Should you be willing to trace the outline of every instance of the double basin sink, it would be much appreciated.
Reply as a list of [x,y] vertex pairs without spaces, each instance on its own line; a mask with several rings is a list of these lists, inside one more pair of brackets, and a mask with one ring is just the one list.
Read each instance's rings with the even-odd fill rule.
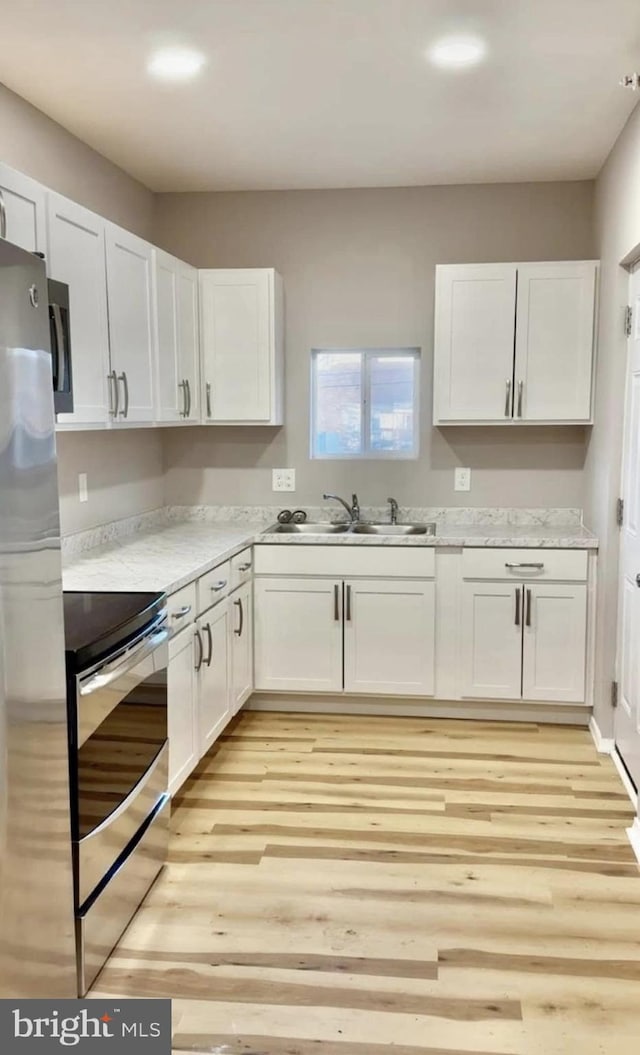
[[271,528],[269,533],[288,534],[302,534],[337,535],[341,534],[390,536],[436,535],[436,523],[416,523],[402,524],[357,522],[353,523],[305,523],[290,523],[278,524]]

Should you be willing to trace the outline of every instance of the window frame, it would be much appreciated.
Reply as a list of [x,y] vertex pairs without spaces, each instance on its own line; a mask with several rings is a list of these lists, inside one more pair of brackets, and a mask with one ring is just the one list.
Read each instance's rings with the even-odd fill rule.
[[[310,460],[418,460],[420,451],[420,380],[421,348],[416,346],[390,348],[364,347],[315,347],[311,349],[310,416]],[[360,404],[361,412],[361,429],[362,449],[360,453],[319,453],[316,449],[317,379],[317,357],[324,354],[338,355],[343,354],[357,354],[362,355]],[[413,362],[413,439],[411,451],[376,450],[371,448],[371,360],[378,357],[412,358]]]

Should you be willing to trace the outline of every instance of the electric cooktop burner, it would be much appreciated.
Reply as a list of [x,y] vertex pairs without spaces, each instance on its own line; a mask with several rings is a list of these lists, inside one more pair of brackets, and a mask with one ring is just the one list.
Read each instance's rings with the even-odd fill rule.
[[87,668],[107,654],[115,651],[155,619],[166,603],[166,595],[162,593],[90,592],[68,592],[64,591],[64,620],[67,667],[77,672]]

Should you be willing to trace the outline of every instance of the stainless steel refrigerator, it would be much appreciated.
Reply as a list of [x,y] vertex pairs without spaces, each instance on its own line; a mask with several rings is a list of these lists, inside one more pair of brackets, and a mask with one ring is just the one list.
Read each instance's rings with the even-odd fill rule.
[[64,639],[58,492],[46,272],[42,260],[0,239],[0,997],[75,997],[76,989]]

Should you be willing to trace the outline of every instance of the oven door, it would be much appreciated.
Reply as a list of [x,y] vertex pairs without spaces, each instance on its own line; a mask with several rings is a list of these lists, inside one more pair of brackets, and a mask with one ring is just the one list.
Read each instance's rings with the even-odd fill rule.
[[167,701],[168,632],[163,613],[160,621],[113,658],[79,677],[77,682],[75,731],[77,747],[72,747],[73,825],[76,905],[79,909],[108,879],[119,859],[167,792],[168,784]]
[[72,413],[74,408],[73,397],[69,300],[69,290],[65,284],[50,279],[48,283],[49,299],[49,315],[54,401],[55,413]]

